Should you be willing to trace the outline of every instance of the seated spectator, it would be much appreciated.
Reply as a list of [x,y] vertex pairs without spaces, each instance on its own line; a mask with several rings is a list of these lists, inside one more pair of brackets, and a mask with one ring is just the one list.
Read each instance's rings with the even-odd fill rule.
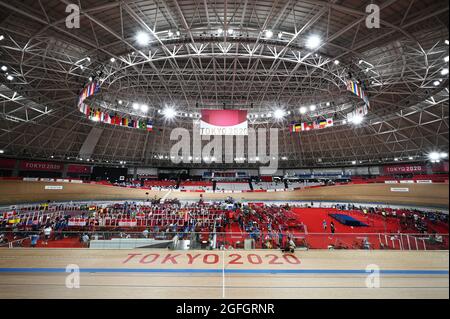
[[48,245],[48,242],[51,236],[52,231],[52,227],[50,226],[48,226],[44,228],[44,239],[45,237],[44,245]]
[[292,238],[287,242],[287,245],[283,251],[284,252],[289,253],[293,253],[291,254],[295,253],[296,246]]

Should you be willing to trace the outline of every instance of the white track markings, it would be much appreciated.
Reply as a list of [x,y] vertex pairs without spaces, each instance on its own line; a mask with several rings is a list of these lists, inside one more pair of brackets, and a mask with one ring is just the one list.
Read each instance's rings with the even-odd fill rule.
[[163,201],[165,201],[168,196],[172,193],[172,190],[170,190],[160,199]]
[[223,283],[222,287],[223,285],[223,299],[227,298],[225,296],[226,285],[225,287],[225,251],[221,252],[223,253],[222,264],[222,271]]

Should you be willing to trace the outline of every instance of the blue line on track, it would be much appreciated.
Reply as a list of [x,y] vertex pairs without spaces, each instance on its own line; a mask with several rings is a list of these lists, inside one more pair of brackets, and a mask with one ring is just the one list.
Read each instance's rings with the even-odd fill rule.
[[[287,270],[252,269],[251,269],[226,269],[225,274],[336,274],[343,275],[347,274],[352,275],[365,275],[370,273],[365,270],[359,269],[350,269],[346,270],[340,269],[309,269]],[[84,268],[80,269],[80,273],[198,273],[219,274],[223,273],[221,269],[144,269],[122,268]],[[380,270],[380,275],[449,275],[449,270]],[[0,273],[66,273],[66,269],[62,268],[0,268]]]

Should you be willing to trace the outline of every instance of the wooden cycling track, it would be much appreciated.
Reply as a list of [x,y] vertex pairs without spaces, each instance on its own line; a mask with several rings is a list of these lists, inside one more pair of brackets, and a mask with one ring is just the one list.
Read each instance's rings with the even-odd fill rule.
[[[89,184],[7,181],[0,181],[0,204],[17,204],[29,202],[40,202],[48,200],[55,201],[119,200],[143,200],[155,198],[176,198],[184,200],[198,200],[202,195],[205,200],[223,200],[230,196],[238,200],[258,201],[267,200],[292,201],[342,201],[362,203],[377,203],[449,208],[449,184],[401,184],[396,185],[390,184],[362,184],[334,186],[305,189],[291,192],[253,193],[237,193],[233,194],[221,193],[207,193],[156,191]],[[45,185],[62,186],[61,190],[46,190]],[[393,192],[390,188],[397,188],[408,189],[408,192]]]
[[[72,249],[0,249],[0,298],[67,298],[71,299],[80,298],[211,299],[230,298],[234,299],[321,298],[449,298],[449,252],[435,251],[422,252],[418,251],[300,251],[293,255],[284,255],[280,252],[264,251],[189,251],[181,252],[165,250],[106,250]],[[66,266],[76,264],[80,270],[80,288],[66,288]],[[368,266],[373,264],[379,266],[379,288],[367,288]]]

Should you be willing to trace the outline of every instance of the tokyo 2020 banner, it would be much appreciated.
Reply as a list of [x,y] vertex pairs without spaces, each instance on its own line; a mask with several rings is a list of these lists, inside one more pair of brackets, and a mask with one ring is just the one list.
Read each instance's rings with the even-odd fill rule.
[[239,110],[202,110],[201,115],[200,127],[201,135],[248,135],[248,121],[247,117],[248,113],[247,111]]

